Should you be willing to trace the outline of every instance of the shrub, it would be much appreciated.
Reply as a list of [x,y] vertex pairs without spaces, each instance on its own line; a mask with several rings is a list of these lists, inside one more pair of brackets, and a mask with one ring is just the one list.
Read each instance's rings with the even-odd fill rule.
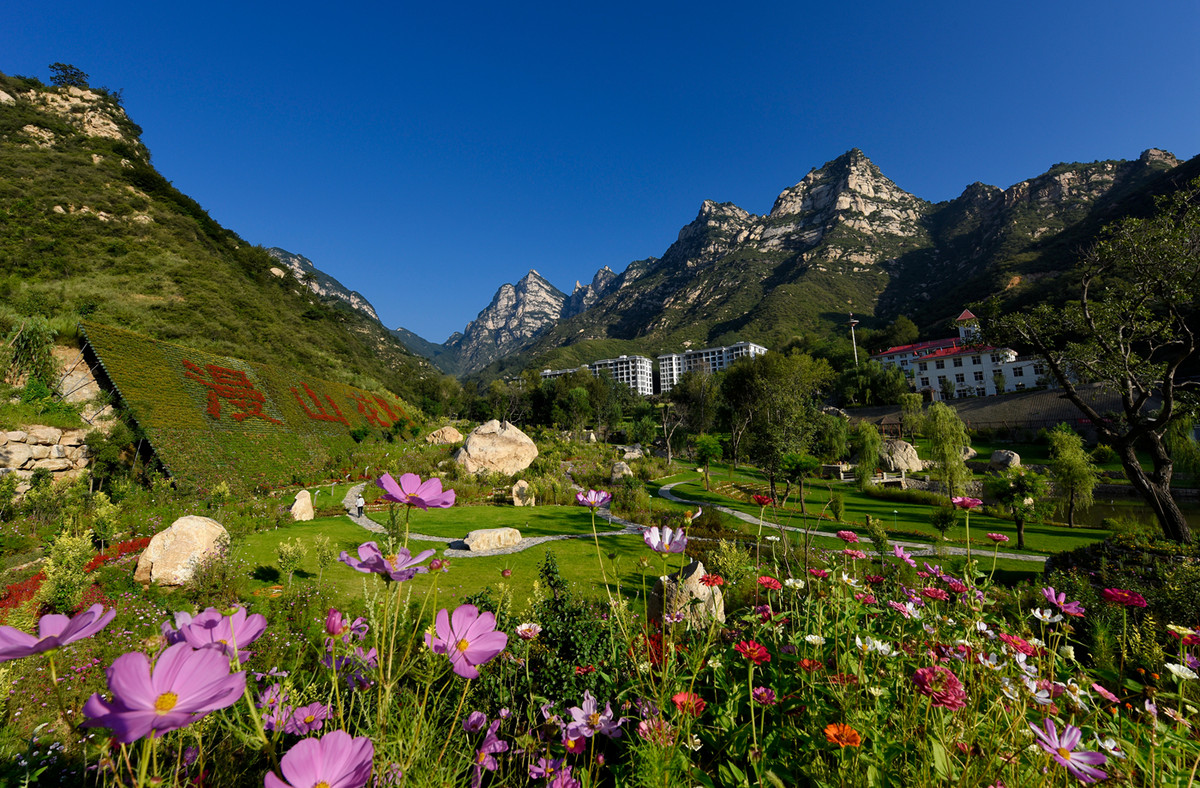
[[293,574],[299,567],[307,553],[307,549],[301,540],[298,538],[294,540],[283,540],[277,546],[277,559],[281,575],[286,576],[288,585],[291,584]]
[[1116,451],[1111,447],[1106,444],[1098,444],[1093,450],[1091,454],[1092,460],[1098,464],[1107,464],[1118,461],[1119,457]]
[[840,493],[833,493],[830,499],[830,510],[836,522],[842,522],[845,510],[844,494]]
[[245,597],[251,569],[246,562],[234,558],[230,555],[228,541],[220,542],[217,548],[204,556],[197,562],[192,579],[184,588],[184,592],[197,607],[225,607]]
[[930,520],[931,524],[944,538],[947,532],[958,524],[959,510],[954,507],[941,506],[934,509],[930,515]]
[[925,490],[913,489],[901,489],[893,487],[887,487],[880,485],[870,485],[862,491],[867,495],[877,499],[900,502],[936,506],[944,506],[949,504],[949,499],[946,495]]
[[84,589],[89,583],[84,568],[92,556],[92,534],[86,531],[83,535],[75,536],[63,533],[54,540],[44,569],[45,579],[37,597],[46,606],[59,613],[70,613],[77,609],[82,601]]

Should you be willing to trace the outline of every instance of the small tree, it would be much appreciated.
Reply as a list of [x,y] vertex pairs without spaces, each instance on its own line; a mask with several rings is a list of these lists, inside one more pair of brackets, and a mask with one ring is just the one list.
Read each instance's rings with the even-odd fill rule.
[[790,453],[784,457],[781,465],[782,475],[789,484],[796,483],[799,487],[799,497],[802,515],[807,515],[805,496],[805,478],[813,474],[820,466],[820,461],[811,455],[799,453]]
[[855,470],[856,478],[860,487],[865,487],[872,479],[881,456],[883,441],[878,429],[872,424],[864,420],[860,420],[854,430],[854,442],[858,457],[858,463]]
[[1074,516],[1077,507],[1087,508],[1093,503],[1093,492],[1098,480],[1099,473],[1084,447],[1082,438],[1066,424],[1061,424],[1049,433],[1051,463],[1050,472],[1057,495],[1063,499],[1069,528],[1075,526]]
[[9,349],[8,365],[5,374],[5,381],[14,382],[22,377],[40,382],[53,391],[57,384],[57,368],[52,353],[55,334],[44,317],[36,316],[25,319],[18,327],[8,343]]
[[706,490],[710,489],[709,478],[709,467],[711,462],[720,459],[722,455],[722,451],[720,443],[716,437],[709,435],[701,435],[695,441],[695,454],[697,461],[704,466],[705,486]]
[[949,401],[954,399],[955,389],[954,383],[950,378],[944,377],[940,379],[940,388],[943,401]]
[[1024,529],[1026,520],[1041,520],[1051,509],[1053,505],[1047,498],[1048,484],[1046,477],[1029,471],[1022,467],[1008,468],[1000,474],[989,478],[986,485],[989,495],[1012,513],[1015,522],[1017,533],[1017,549],[1024,549]]
[[51,84],[58,87],[75,87],[85,89],[89,88],[89,75],[73,65],[58,62],[48,65],[52,74]]
[[936,474],[950,497],[961,495],[971,475],[963,457],[963,449],[970,445],[965,426],[954,409],[941,402],[935,402],[929,408],[926,418],[925,432],[930,441],[930,451]]
[[911,441],[921,429],[921,423],[923,419],[923,398],[921,394],[913,392],[901,395],[899,399],[901,410],[901,425],[902,435],[907,435]]

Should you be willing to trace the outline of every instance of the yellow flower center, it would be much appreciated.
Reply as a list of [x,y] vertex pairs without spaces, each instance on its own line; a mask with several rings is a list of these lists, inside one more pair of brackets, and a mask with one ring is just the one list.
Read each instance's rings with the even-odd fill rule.
[[385,561],[390,565],[394,567],[396,564],[397,557],[396,553],[391,555],[385,556]]
[[465,639],[460,639],[457,644],[456,647],[459,652],[465,652],[469,647],[469,642]]
[[310,724],[315,721],[315,715],[311,714],[309,714],[304,718],[304,722]]
[[1060,756],[1066,760],[1070,760],[1071,751],[1066,749],[1062,747],[1057,748],[1057,752]]
[[176,693],[171,692],[167,692],[162,694],[156,699],[155,706],[157,713],[164,714],[171,711],[177,705],[178,697]]
[[313,785],[313,788],[330,788],[330,784],[323,780]]
[[587,718],[589,726],[595,727],[599,724],[601,717],[600,713],[592,713]]

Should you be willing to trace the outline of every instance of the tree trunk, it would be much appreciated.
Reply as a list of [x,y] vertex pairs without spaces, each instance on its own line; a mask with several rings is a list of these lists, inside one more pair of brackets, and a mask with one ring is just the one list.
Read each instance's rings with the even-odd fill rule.
[[805,486],[803,476],[799,480],[799,495],[801,512],[803,516],[807,516],[807,514],[805,499]]
[[1025,550],[1024,540],[1025,528],[1025,519],[1018,516],[1014,516],[1017,534],[1017,550]]
[[1152,473],[1148,475],[1138,461],[1135,444],[1132,440],[1120,446],[1120,454],[1122,465],[1131,483],[1154,512],[1166,538],[1179,543],[1190,544],[1192,540],[1191,529],[1178,506],[1170,494],[1170,482],[1173,471],[1173,463],[1161,441],[1155,436],[1148,436],[1145,442],[1150,451],[1154,466]]
[[1074,517],[1076,506],[1076,494],[1073,488],[1069,494],[1067,513],[1068,527],[1073,528],[1075,527]]

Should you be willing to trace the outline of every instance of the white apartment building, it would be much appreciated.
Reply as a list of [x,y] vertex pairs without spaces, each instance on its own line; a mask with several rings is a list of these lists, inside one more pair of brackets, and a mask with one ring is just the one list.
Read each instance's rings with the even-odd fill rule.
[[666,354],[658,356],[660,379],[660,393],[666,393],[676,384],[684,372],[697,371],[711,373],[726,369],[739,358],[763,355],[768,351],[765,347],[744,340],[733,345],[699,350],[690,350],[676,354]]
[[1014,350],[977,344],[978,330],[977,318],[967,309],[957,318],[959,337],[930,341],[889,348],[869,357],[887,366],[895,366],[904,371],[915,391],[931,394],[934,400],[943,399],[943,380],[949,380],[956,398],[993,395],[1047,384],[1045,364],[1039,359],[1019,358]]
[[608,371],[614,380],[624,383],[641,395],[648,396],[653,395],[653,375],[652,360],[646,357],[621,355],[617,358],[600,360],[574,368],[555,370],[545,370],[540,374],[543,379],[555,378],[576,371],[589,371],[598,377],[601,371]]

